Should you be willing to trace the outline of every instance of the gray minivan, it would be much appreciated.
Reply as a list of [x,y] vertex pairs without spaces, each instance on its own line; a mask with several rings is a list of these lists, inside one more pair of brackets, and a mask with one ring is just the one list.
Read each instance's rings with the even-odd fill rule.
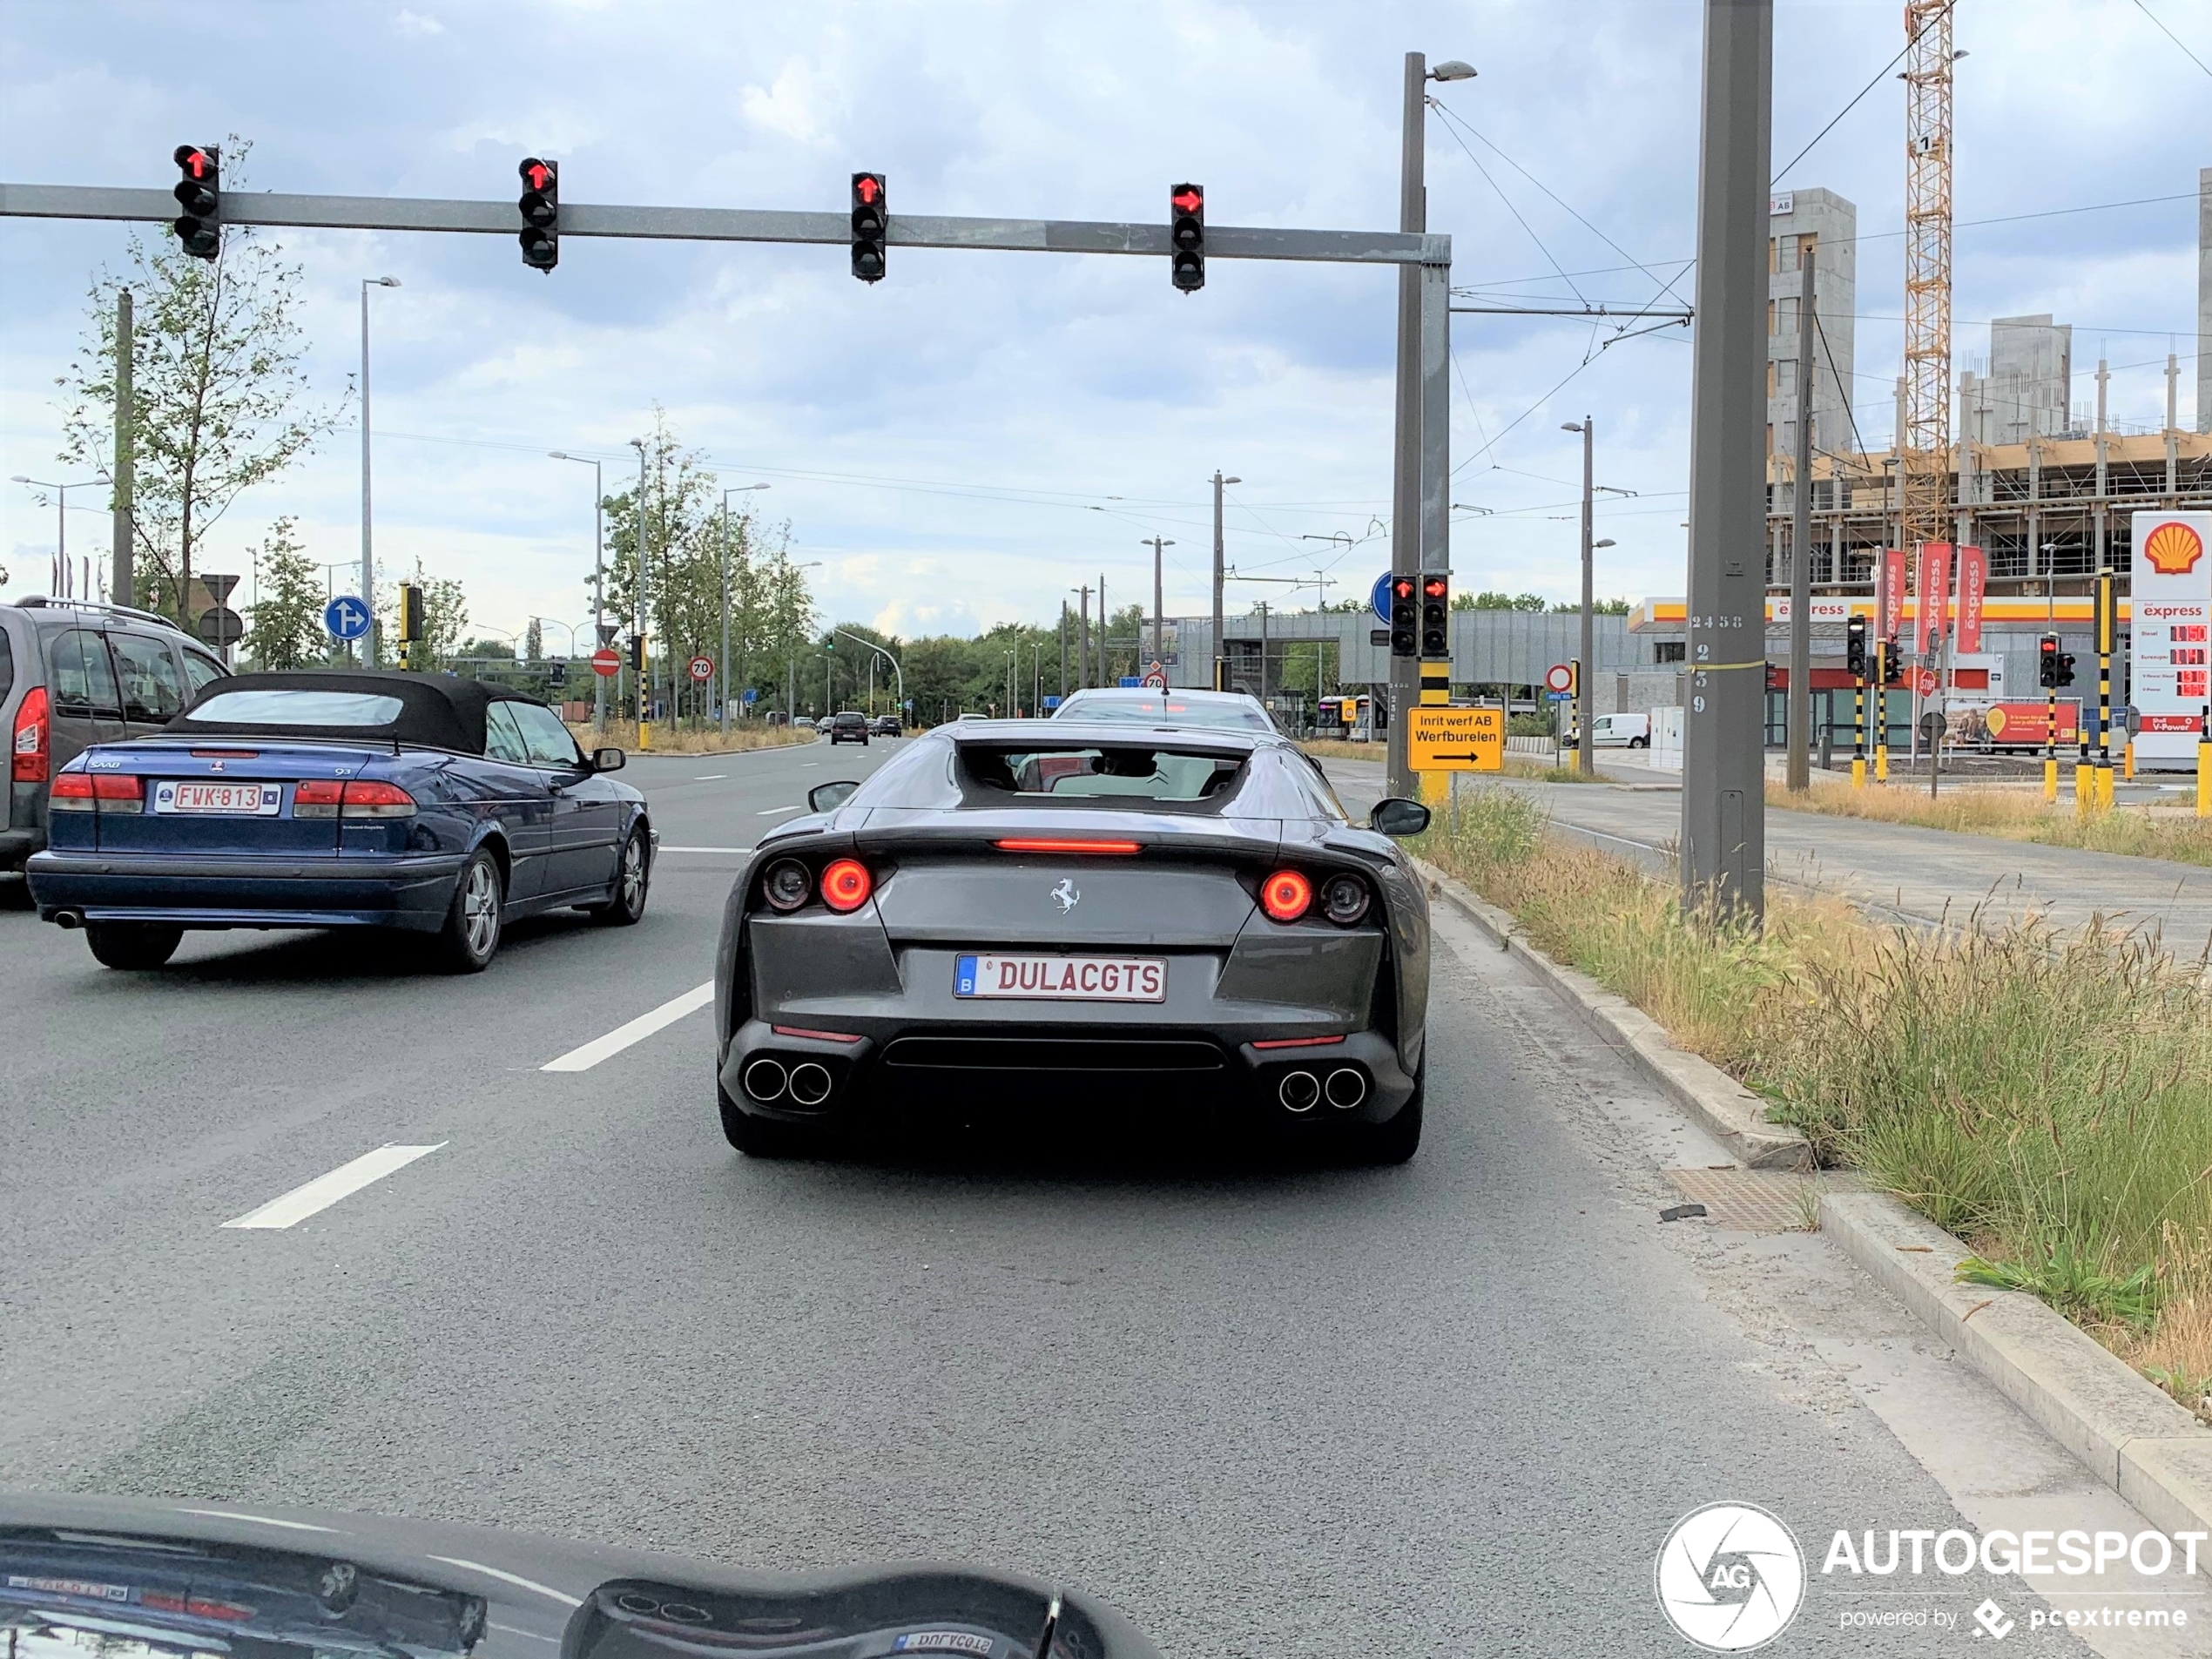
[[10,776],[5,817],[0,819],[0,878],[23,870],[29,857],[46,845],[47,794],[52,773],[90,745],[145,734],[166,725],[206,685],[230,673],[219,659],[166,618],[126,607],[33,597],[0,606],[0,729],[10,736]]

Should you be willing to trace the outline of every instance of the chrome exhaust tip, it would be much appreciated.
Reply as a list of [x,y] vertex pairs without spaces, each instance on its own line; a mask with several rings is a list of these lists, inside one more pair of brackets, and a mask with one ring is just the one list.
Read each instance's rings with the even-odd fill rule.
[[81,914],[71,910],[64,910],[56,913],[54,921],[65,931],[74,931],[82,926],[83,919]]
[[1351,1109],[1359,1105],[1366,1097],[1368,1086],[1364,1075],[1355,1068],[1343,1067],[1331,1072],[1326,1082],[1325,1092],[1331,1104],[1339,1109]]
[[784,1094],[787,1081],[786,1070],[781,1062],[763,1056],[749,1063],[743,1074],[744,1087],[750,1096],[764,1103],[774,1101]]
[[826,1068],[813,1062],[805,1062],[792,1068],[789,1074],[788,1087],[791,1099],[794,1104],[810,1108],[819,1106],[828,1098],[833,1088],[833,1079]]
[[1320,1082],[1313,1073],[1303,1070],[1295,1070],[1284,1075],[1278,1084],[1278,1099],[1285,1109],[1294,1114],[1303,1114],[1312,1109],[1318,1101],[1321,1092]]

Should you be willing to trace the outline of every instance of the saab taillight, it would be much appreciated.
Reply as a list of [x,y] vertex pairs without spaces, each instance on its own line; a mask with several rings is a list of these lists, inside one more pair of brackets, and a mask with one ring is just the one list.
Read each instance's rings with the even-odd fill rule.
[[142,780],[136,776],[108,772],[95,773],[80,770],[65,770],[54,778],[48,795],[51,811],[134,813],[143,812],[144,794]]
[[867,900],[873,883],[866,867],[856,860],[846,858],[834,860],[825,868],[821,880],[821,893],[824,901],[833,910],[842,913],[852,912]]
[[1307,877],[1295,870],[1280,870],[1268,876],[1261,887],[1261,898],[1264,909],[1271,920],[1285,923],[1296,921],[1305,914],[1312,901],[1312,887]]
[[16,715],[13,730],[11,777],[15,782],[45,782],[49,779],[51,755],[48,692],[44,687],[30,687],[25,693]]
[[293,818],[336,818],[342,799],[343,786],[339,780],[304,780],[295,785],[293,799]]
[[395,785],[379,780],[355,779],[345,783],[340,816],[348,819],[385,819],[413,816],[417,809],[415,801],[405,790]]
[[96,810],[92,779],[89,773],[78,771],[64,771],[53,779],[49,792],[48,802],[50,812],[92,812]]

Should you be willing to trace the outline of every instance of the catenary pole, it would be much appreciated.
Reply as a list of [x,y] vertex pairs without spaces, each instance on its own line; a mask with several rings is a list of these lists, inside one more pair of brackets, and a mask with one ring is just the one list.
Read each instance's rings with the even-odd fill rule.
[[1802,793],[1810,788],[1811,698],[1811,462],[1813,409],[1813,341],[1816,326],[1815,258],[1800,239],[1798,258],[1801,268],[1793,467],[1789,675],[1786,710],[1786,788]]
[[111,595],[114,604],[128,606],[134,604],[135,402],[133,387],[134,334],[133,297],[129,288],[118,289],[113,368],[115,394]]
[[1686,906],[1712,905],[1718,916],[1758,921],[1764,912],[1764,623],[1765,298],[1770,139],[1773,12],[1771,0],[1706,0],[1704,10],[1695,334],[1693,343],[1687,651],[1690,702],[1686,722],[1680,867]]
[[[1401,265],[1399,276],[1392,563],[1393,576],[1418,580],[1423,563],[1420,532],[1421,354],[1420,324],[1422,269]],[[1425,136],[1426,64],[1424,54],[1410,51],[1405,57],[1402,111],[1399,228],[1402,234],[1426,229]],[[1406,711],[1416,702],[1419,658],[1393,655],[1389,663],[1386,792],[1393,796],[1411,797],[1417,787],[1406,759]]]
[[1580,668],[1575,688],[1577,728],[1577,769],[1586,777],[1595,777],[1593,686],[1595,676],[1594,604],[1594,418],[1587,414],[1581,423],[1583,443],[1582,494],[1581,506],[1581,597],[1578,642]]

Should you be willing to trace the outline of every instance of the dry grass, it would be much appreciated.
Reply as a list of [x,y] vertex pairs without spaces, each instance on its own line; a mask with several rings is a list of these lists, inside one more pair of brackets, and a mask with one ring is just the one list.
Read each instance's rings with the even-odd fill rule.
[[587,751],[595,746],[617,746],[632,753],[643,752],[698,755],[747,752],[816,741],[817,732],[755,722],[733,725],[726,739],[715,725],[692,731],[657,724],[651,728],[649,750],[639,745],[636,723],[610,721],[603,731],[597,730],[588,722],[570,723],[568,728]]
[[1550,838],[1540,807],[1507,790],[1463,791],[1457,823],[1431,831],[1418,850],[1515,914],[1537,945],[1638,1003],[1676,1036],[1771,1101],[1774,1116],[1801,1128],[1824,1163],[1854,1168],[1976,1247],[1992,1277],[2045,1297],[2192,1406],[2212,1390],[2212,994],[2193,964],[2176,964],[2145,936],[2090,929],[2062,939],[2034,926],[1933,936],[1876,927],[1838,901],[1770,897],[1766,927],[1758,933],[1682,914],[1676,887],[1609,854]]
[[2070,799],[2071,769],[2063,769],[2061,800],[2054,806],[2041,801],[2040,786],[2023,788],[1953,786],[1931,801],[1924,786],[1896,783],[1858,789],[1844,784],[1817,783],[1804,795],[1791,795],[1778,783],[1768,783],[1766,793],[1769,808],[1808,812],[1985,835],[2027,842],[2212,866],[2212,819],[2198,819],[2186,809],[2130,806],[2080,814]]

